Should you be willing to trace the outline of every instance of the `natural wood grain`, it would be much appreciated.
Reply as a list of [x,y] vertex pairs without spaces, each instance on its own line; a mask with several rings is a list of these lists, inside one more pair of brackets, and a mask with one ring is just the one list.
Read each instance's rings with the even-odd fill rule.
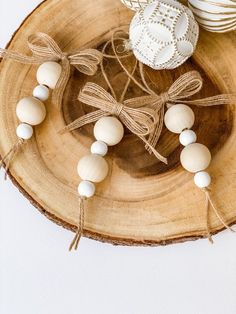
[[[182,169],[179,163],[179,156],[181,149],[177,136],[164,129],[158,148],[164,154],[169,155],[169,165],[165,166],[147,153],[139,140],[127,132],[124,141],[110,150],[107,160],[110,166],[109,178],[97,186],[97,194],[87,205],[85,216],[85,235],[92,238],[113,243],[132,245],[138,244],[147,245],[165,244],[203,237],[205,230],[205,203],[204,194],[195,187],[191,175]],[[61,136],[57,133],[62,127],[90,109],[76,101],[80,87],[89,79],[78,72],[74,72],[67,87],[63,103],[63,116],[47,101],[47,117],[44,123],[35,129],[36,136],[17,157],[12,165],[10,176],[27,198],[49,218],[70,229],[75,229],[78,215],[77,209],[78,203],[76,188],[79,181],[76,170],[78,159],[88,152],[93,139],[92,126],[86,126],[82,130]],[[96,0],[96,11],[94,1],[60,0],[47,0],[40,5],[24,22],[12,38],[9,48],[24,53],[29,53],[26,44],[27,36],[37,31],[45,32],[51,35],[65,51],[74,51],[83,46],[99,45],[109,37],[110,31],[120,25],[129,23],[133,13],[124,7],[119,1],[103,0]],[[213,179],[212,192],[217,205],[222,211],[226,220],[230,224],[236,221],[235,179],[236,165],[236,147],[235,114],[233,105],[211,108],[193,108],[196,114],[196,121],[194,128],[198,135],[199,142],[208,146],[212,150],[213,160],[210,169]],[[204,78],[205,85],[198,97],[208,96],[221,92],[234,92],[236,87],[235,40],[235,33],[214,34],[201,31],[198,47],[193,57],[184,65],[173,71],[154,71],[146,68],[149,77],[160,91],[164,91],[180,74],[192,69],[198,69]],[[15,130],[17,123],[15,112],[16,103],[21,98],[31,94],[36,82],[35,76],[36,67],[19,64],[5,59],[0,65],[0,154],[4,155],[16,140]],[[119,87],[123,77],[116,65],[111,65],[112,84]],[[223,228],[215,216],[211,213],[211,225],[214,233]],[[140,94],[135,86],[130,87],[128,97]],[[101,81],[99,72],[92,80]]]

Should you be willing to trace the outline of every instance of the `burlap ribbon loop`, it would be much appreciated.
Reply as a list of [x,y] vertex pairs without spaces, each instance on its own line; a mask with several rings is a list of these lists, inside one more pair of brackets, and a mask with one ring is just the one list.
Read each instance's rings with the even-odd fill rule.
[[28,36],[28,46],[32,53],[32,56],[28,56],[18,53],[10,51],[4,49],[0,49],[0,57],[13,59],[14,60],[26,64],[40,64],[47,61],[53,61],[61,63],[62,67],[61,75],[53,92],[52,100],[59,110],[61,107],[62,99],[64,92],[66,86],[70,77],[71,65],[81,72],[87,75],[94,75],[98,68],[98,66],[101,61],[103,57],[102,53],[95,49],[86,49],[75,53],[71,53],[63,52],[54,40],[47,34],[38,32],[38,33]]

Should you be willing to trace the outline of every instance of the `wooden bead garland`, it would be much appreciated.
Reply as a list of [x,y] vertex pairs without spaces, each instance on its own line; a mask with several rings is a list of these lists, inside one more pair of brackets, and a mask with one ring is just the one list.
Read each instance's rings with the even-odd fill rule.
[[14,145],[7,155],[2,159],[0,163],[0,168],[5,161],[6,163],[6,172],[8,168],[11,161],[23,143],[28,140],[33,136],[33,126],[37,126],[43,122],[46,116],[46,109],[43,100],[47,100],[49,97],[49,86],[42,85],[43,82],[48,82],[50,86],[54,88],[57,83],[59,79],[60,74],[59,67],[61,70],[61,65],[56,66],[56,62],[53,62],[53,67],[52,65],[48,66],[48,61],[40,65],[37,72],[37,78],[39,85],[34,88],[33,92],[33,96],[24,97],[17,103],[16,108],[16,114],[18,118],[21,123],[17,126],[16,130],[16,134],[18,138],[18,142]]
[[208,214],[210,205],[218,218],[225,227],[231,231],[235,231],[227,225],[219,212],[216,208],[211,198],[210,193],[209,187],[211,183],[211,177],[209,173],[205,171],[210,164],[211,160],[211,154],[208,148],[204,145],[199,143],[195,143],[197,139],[195,132],[187,128],[192,127],[194,122],[194,114],[192,109],[185,105],[177,104],[170,107],[165,114],[164,121],[167,128],[172,132],[180,134],[179,139],[181,144],[185,146],[182,151],[180,157],[180,161],[184,169],[192,173],[195,173],[194,178],[194,182],[197,187],[203,190],[206,196],[207,204],[207,236],[211,243],[213,243],[212,237],[209,229]]
[[[122,140],[124,133],[123,124],[115,117],[101,117],[96,123],[94,127],[94,133],[95,137],[98,141],[94,142],[91,146],[91,154],[83,157],[79,160],[77,168],[78,174],[83,181],[80,182],[78,188],[78,192],[80,200],[79,213],[80,216],[78,229],[72,242],[69,249],[72,250],[73,248],[76,250],[78,246],[83,230],[84,218],[83,220],[84,210],[84,200],[93,196],[96,189],[94,183],[98,183],[104,180],[108,174],[108,165],[106,161],[103,157],[107,154],[107,146],[112,146],[118,144]],[[101,137],[105,141],[103,142],[101,141]]]

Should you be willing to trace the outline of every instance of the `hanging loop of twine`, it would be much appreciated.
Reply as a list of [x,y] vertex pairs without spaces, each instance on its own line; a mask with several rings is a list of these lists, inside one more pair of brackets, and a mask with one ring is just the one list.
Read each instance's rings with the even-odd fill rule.
[[48,35],[44,33],[38,32],[28,37],[28,46],[32,53],[32,56],[23,55],[19,53],[4,49],[0,49],[0,57],[4,58],[8,58],[24,64],[40,64],[44,62],[49,61],[61,62],[62,69],[60,77],[53,92],[52,97],[52,101],[58,109],[61,109],[62,98],[67,84],[70,76],[71,69],[71,65],[75,67],[79,71],[84,74],[89,75],[94,75],[98,69],[98,65],[102,59],[102,53],[95,49],[87,49],[72,53],[63,52],[54,40]]
[[142,108],[133,108],[128,106],[129,101],[125,100],[122,104],[116,101],[116,100],[113,96],[100,86],[94,83],[88,82],[83,88],[80,92],[78,98],[81,102],[98,109],[79,118],[74,121],[61,130],[60,133],[63,133],[67,131],[71,131],[75,129],[96,121],[102,117],[110,115],[116,115],[121,121],[130,131],[141,139],[161,162],[167,163],[167,160],[149,144],[145,137],[149,135],[153,130],[155,123],[155,113],[154,109],[141,107]]

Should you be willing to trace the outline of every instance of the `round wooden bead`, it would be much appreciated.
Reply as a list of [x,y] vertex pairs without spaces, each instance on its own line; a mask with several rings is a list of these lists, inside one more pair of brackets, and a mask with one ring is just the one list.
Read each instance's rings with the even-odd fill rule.
[[88,181],[81,181],[78,187],[78,191],[79,195],[84,197],[88,198],[93,196],[95,192],[95,186],[92,182]]
[[182,151],[180,156],[180,160],[183,167],[190,172],[194,172],[193,173],[201,171],[205,169],[209,166],[211,159],[211,154],[209,150],[205,145],[198,143],[194,143],[185,147]]
[[95,154],[90,154],[92,155],[87,155],[81,158],[79,162],[78,163],[77,169],[78,173],[82,180],[84,180],[94,182],[100,182],[104,180],[108,173],[108,165],[106,161],[103,157],[100,156]]
[[31,125],[37,125],[41,123],[45,118],[46,114],[46,110],[44,105],[41,101],[36,98],[29,96],[31,97],[26,97],[22,99],[17,103],[16,110],[16,114],[20,121],[23,122],[27,123]]
[[171,132],[180,134],[184,129],[189,129],[193,126],[195,118],[194,113],[191,108],[183,104],[177,104],[169,108],[165,114],[164,121],[166,126]]
[[49,97],[49,90],[46,86],[42,85],[39,85],[35,87],[33,91],[33,96],[38,99],[42,101],[46,101]]
[[197,136],[195,132],[191,130],[185,130],[183,131],[182,131],[179,137],[179,139],[180,143],[184,146],[186,146],[190,144],[195,143],[197,139]]
[[16,133],[18,137],[23,139],[26,140],[30,139],[31,138],[33,134],[33,130],[32,126],[25,123],[20,123],[22,124],[19,124],[16,130]]
[[196,173],[194,176],[194,182],[196,186],[200,188],[204,188],[208,187],[211,183],[211,179],[210,175],[206,172],[204,171],[203,171]]
[[37,80],[39,84],[48,86],[49,88],[54,89],[60,77],[62,69],[61,65],[59,63],[52,61],[47,61],[49,62],[45,62],[39,66],[36,76],[37,76]]
[[101,141],[95,141],[91,146],[91,153],[93,154],[102,155],[100,156],[105,156],[107,154],[108,150],[107,144]]
[[105,142],[107,145],[112,146],[118,144],[122,139],[124,135],[124,128],[122,124],[117,118],[113,117],[103,117],[97,121],[94,127],[94,135],[97,140]]

